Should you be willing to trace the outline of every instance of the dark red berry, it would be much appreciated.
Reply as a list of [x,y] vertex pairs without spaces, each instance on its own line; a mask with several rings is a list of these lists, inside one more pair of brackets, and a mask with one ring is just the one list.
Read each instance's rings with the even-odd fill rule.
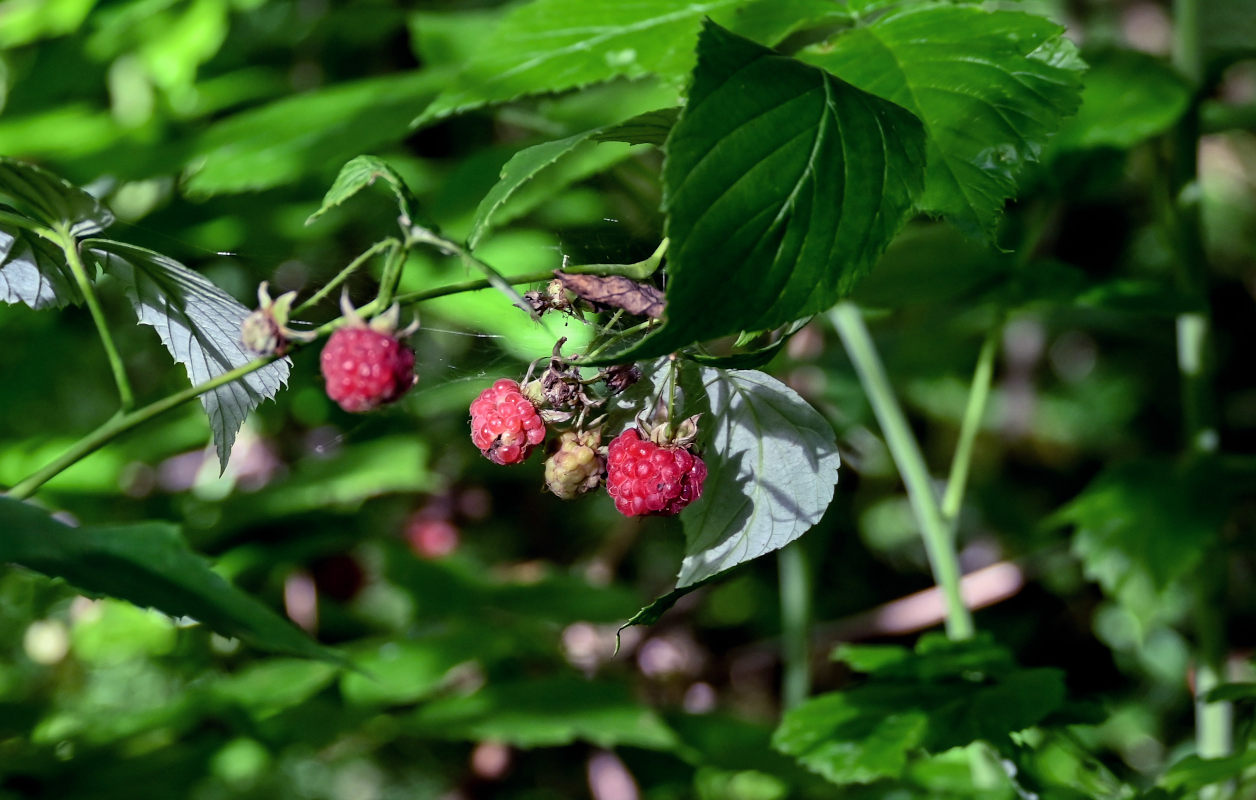
[[348,412],[364,412],[398,399],[418,381],[414,371],[415,355],[412,349],[393,336],[366,327],[346,326],[333,332],[322,352],[320,362],[328,396]]
[[650,515],[674,515],[701,496],[707,470],[704,461],[680,445],[660,445],[642,437],[638,429],[630,428],[618,436],[608,447],[607,462],[607,488],[619,512],[627,516]]
[[498,465],[522,463],[536,447],[544,441],[546,434],[545,424],[532,401],[523,394],[518,383],[508,379],[500,379],[480,394],[470,407],[472,440],[485,456]]

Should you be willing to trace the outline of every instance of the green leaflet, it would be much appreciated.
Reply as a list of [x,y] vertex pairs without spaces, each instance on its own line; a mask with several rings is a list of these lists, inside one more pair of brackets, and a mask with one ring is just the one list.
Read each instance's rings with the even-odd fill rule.
[[865,90],[903,106],[923,120],[928,136],[928,172],[921,210],[945,216],[968,233],[992,239],[1005,201],[1016,194],[1018,177],[1028,164],[1038,161],[1048,139],[1079,106],[1082,64],[1072,43],[1061,37],[1062,28],[1043,18],[1016,12],[987,12],[977,8],[927,3],[888,13],[871,24],[845,32],[829,42],[805,49],[799,57]]

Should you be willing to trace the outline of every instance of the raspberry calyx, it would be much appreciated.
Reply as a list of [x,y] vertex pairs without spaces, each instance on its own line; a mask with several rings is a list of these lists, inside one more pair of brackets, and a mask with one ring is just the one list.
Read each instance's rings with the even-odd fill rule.
[[399,309],[396,305],[367,324],[360,318],[344,296],[342,300],[342,309],[348,323],[332,333],[320,356],[320,365],[328,396],[347,412],[360,413],[397,400],[419,380],[414,372],[415,352],[399,338],[413,332],[414,326],[396,332]]
[[297,292],[291,291],[271,299],[268,282],[263,281],[258,288],[258,308],[245,317],[241,324],[241,342],[245,348],[258,355],[285,355],[292,342],[311,342],[318,336],[312,331],[299,332],[286,327]]
[[484,390],[470,406],[472,440],[486,458],[501,465],[522,463],[538,445],[544,441],[546,434],[545,424],[532,400],[525,396],[517,382],[509,379],[499,379],[490,387]]
[[690,452],[688,443],[658,443],[635,428],[629,428],[612,441],[607,450],[607,488],[619,512],[627,516],[654,515],[674,516],[701,496],[708,469],[702,459]]

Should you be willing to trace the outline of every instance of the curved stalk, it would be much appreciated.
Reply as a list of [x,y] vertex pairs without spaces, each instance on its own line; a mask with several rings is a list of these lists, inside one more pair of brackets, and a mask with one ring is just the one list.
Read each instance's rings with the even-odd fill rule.
[[978,357],[954,455],[940,510],[943,517],[954,536],[965,490],[975,442],[981,426],[991,387],[994,363],[1003,329],[1002,318],[987,333]]
[[897,401],[858,307],[848,301],[838,304],[830,313],[830,318],[858,374],[907,490],[909,501],[920,529],[934,578],[945,600],[947,636],[953,639],[970,639],[974,633],[972,616],[962,599],[959,564],[951,532],[942,516],[929,474],[918,444]]
[[120,398],[121,410],[126,411],[134,407],[134,395],[127,376],[124,363],[110,333],[107,320],[103,312],[74,237],[68,230],[58,229],[56,233],[56,244],[61,248],[72,274],[89,310],[109,363]]

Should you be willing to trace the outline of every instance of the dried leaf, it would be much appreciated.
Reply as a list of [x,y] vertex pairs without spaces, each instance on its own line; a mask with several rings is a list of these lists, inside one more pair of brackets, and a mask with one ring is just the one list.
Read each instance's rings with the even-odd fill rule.
[[591,302],[622,309],[632,314],[646,316],[655,319],[661,318],[664,310],[664,296],[660,290],[649,284],[637,282],[623,276],[603,276],[579,274],[569,274],[558,270],[554,273],[566,289]]

